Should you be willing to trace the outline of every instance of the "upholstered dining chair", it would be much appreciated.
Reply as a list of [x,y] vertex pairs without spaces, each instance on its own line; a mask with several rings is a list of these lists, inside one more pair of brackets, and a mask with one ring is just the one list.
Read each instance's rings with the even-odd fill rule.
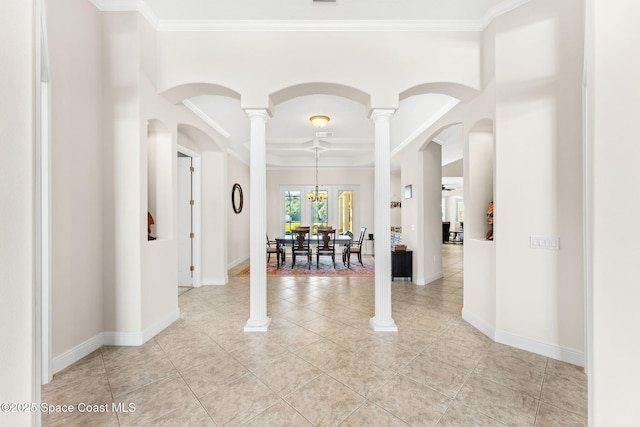
[[309,270],[311,268],[311,264],[312,256],[311,248],[309,242],[309,234],[310,230],[309,227],[301,227],[293,230],[292,235],[293,239],[292,244],[292,269],[295,265],[297,256],[306,256]]
[[286,252],[285,251],[285,247],[280,245],[278,242],[269,239],[268,235],[266,235],[266,245],[267,263],[269,262],[272,254],[276,255],[277,265],[278,269],[282,263],[283,265],[285,261]]
[[348,246],[343,249],[343,263],[350,267],[350,257],[352,253],[356,253],[359,261],[361,265],[364,265],[362,259],[362,248],[367,227],[362,227],[359,237],[357,242],[353,242]]
[[318,268],[320,267],[319,260],[320,256],[331,256],[333,264],[335,270],[335,246],[336,230],[334,229],[325,228],[320,231],[321,240],[318,241],[316,252],[316,264]]

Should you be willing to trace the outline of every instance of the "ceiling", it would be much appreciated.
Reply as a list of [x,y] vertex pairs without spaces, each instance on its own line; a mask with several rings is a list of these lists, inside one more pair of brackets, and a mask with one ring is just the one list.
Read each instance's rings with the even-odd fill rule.
[[[277,23],[279,29],[312,30],[317,27],[325,30],[327,24],[371,28],[411,27],[435,30],[482,30],[495,17],[527,2],[528,0],[296,0],[241,0],[231,1],[209,0],[91,0],[102,10],[139,10],[158,29],[200,28],[237,29],[266,28]],[[373,163],[374,134],[373,123],[367,116],[364,106],[352,100],[332,95],[309,95],[286,101],[276,106],[272,116],[267,125],[267,168],[314,167],[317,148],[319,167],[371,167]],[[186,106],[205,119],[227,137],[229,150],[240,159],[248,163],[249,155],[249,119],[241,108],[238,100],[220,96],[199,96],[185,101]],[[410,97],[401,101],[398,109],[391,120],[391,148],[392,154],[454,106],[458,101],[445,95],[427,94]],[[453,126],[436,137],[435,141],[442,145],[442,164],[446,165],[461,159],[463,134],[460,126]],[[327,115],[332,119],[325,129],[319,130],[310,125],[309,117],[318,114]],[[328,132],[327,136],[316,136],[317,131]]]

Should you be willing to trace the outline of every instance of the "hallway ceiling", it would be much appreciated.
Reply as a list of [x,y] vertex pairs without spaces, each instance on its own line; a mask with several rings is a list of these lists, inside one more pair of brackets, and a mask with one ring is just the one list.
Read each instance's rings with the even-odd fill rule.
[[[420,29],[455,31],[482,30],[495,17],[530,0],[323,0],[244,0],[230,1],[208,0],[91,0],[103,10],[139,10],[158,29],[241,29],[277,27],[281,30],[294,29],[302,31],[327,29],[327,25],[360,28],[365,25],[371,28],[404,28],[408,25]],[[309,95],[286,101],[276,106],[272,117],[267,123],[267,168],[313,167],[315,163],[315,147],[318,147],[319,168],[340,167],[372,167],[374,158],[374,129],[365,109],[361,104],[345,98],[329,95]],[[204,118],[226,136],[230,152],[244,162],[249,163],[249,119],[241,108],[238,100],[220,96],[200,96],[186,100],[185,105]],[[456,104],[456,99],[444,95],[426,94],[403,99],[391,122],[391,155]],[[443,165],[462,159],[462,130],[454,128],[441,133],[435,140],[442,145]],[[311,126],[307,118],[316,114],[328,115],[332,119],[326,128],[319,130]],[[328,132],[331,136],[316,136],[316,131]]]

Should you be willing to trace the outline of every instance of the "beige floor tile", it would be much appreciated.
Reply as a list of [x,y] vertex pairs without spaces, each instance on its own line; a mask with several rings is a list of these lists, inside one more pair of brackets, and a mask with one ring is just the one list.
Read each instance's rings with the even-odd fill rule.
[[264,383],[274,391],[283,397],[289,394],[302,386],[306,383],[321,375],[322,371],[299,357],[289,352],[284,352],[282,357],[263,368],[254,371],[255,376],[259,378]]
[[369,397],[394,376],[396,372],[382,369],[362,361],[354,354],[339,363],[327,371],[327,374],[363,396]]
[[279,344],[278,344],[267,339],[263,341],[252,343],[252,345],[234,350],[229,353],[249,370],[256,370],[266,366],[282,357],[283,353],[287,352],[287,349]]
[[351,326],[348,326],[338,332],[330,335],[327,338],[339,345],[353,352],[354,352],[367,345],[375,342],[376,338],[374,335],[361,329],[355,328]]
[[452,402],[448,409],[439,422],[437,427],[506,427],[507,425],[491,418],[464,405],[458,402]]
[[140,346],[103,346],[102,351],[105,366],[108,372],[122,367],[148,363],[152,359],[166,359],[166,355],[154,338]]
[[249,371],[233,357],[226,353],[213,356],[204,363],[181,372],[182,377],[197,397],[201,397],[209,393],[214,391],[221,386],[237,380],[247,374]]
[[333,366],[346,357],[354,353],[353,352],[327,339],[323,339],[315,342],[298,350],[295,354],[317,367],[325,370]]
[[216,427],[216,425],[199,402],[197,400],[193,400],[183,407],[172,411],[158,418],[152,420],[145,424],[145,426],[154,427],[182,427],[186,426],[191,427]]
[[430,388],[424,385],[418,383],[406,377],[398,375],[392,379],[370,398],[371,401],[412,426],[434,426],[442,416],[449,406],[450,399]]
[[135,411],[118,413],[121,426],[136,426],[143,425],[153,420],[185,407],[196,401],[196,398],[182,378],[178,374],[174,374],[168,377],[121,396],[115,398],[116,403],[121,403],[126,407],[130,404],[135,404]]
[[430,387],[439,392],[453,399],[460,390],[467,379],[469,374],[465,371],[443,362],[431,356],[427,352],[417,357],[406,367],[400,371],[401,374],[415,381]]
[[362,347],[353,355],[353,359],[357,359],[362,363],[374,366],[386,371],[396,372],[409,364],[419,353],[412,349],[386,339],[382,336],[375,336],[375,341]]
[[243,424],[243,427],[312,427],[313,425],[287,404],[282,402],[269,408],[245,424]]
[[[244,327],[249,316],[249,277],[231,277],[227,286],[193,288],[179,295],[182,317],[141,347],[104,347],[54,376],[53,382],[43,387],[43,401],[62,404],[102,403],[135,403],[136,412],[125,413],[45,415],[43,425],[90,426],[144,425],[148,426],[217,425],[276,426],[338,425],[347,426],[404,426],[408,425],[477,426],[532,425],[534,418],[538,426],[586,425],[586,377],[581,368],[495,343],[460,318],[463,283],[463,245],[443,245],[444,278],[422,287],[406,281],[395,281],[392,286],[393,316],[400,330],[395,333],[373,333],[369,321],[374,312],[374,277],[267,277],[268,313],[272,320],[268,332],[244,333]],[[541,372],[545,378],[540,393]]]
[[545,402],[577,414],[586,418],[588,412],[587,401],[588,388],[587,387],[587,379],[582,368],[572,365],[550,359],[545,376],[542,392],[541,400]]
[[587,418],[556,407],[546,403],[542,402],[538,411],[535,425],[539,427],[585,427],[588,425]]
[[381,426],[390,427],[407,427],[410,425],[376,405],[366,402],[344,421],[340,426],[341,427]]
[[98,349],[72,365],[55,374],[53,381],[43,387],[43,390],[52,390],[56,388],[73,382],[82,379],[94,376],[102,376],[106,373],[104,361],[101,350]]
[[488,344],[480,344],[471,342],[467,340],[454,341],[447,338],[439,338],[433,345],[424,350],[424,353],[427,353],[443,362],[464,370],[470,373],[478,364],[487,352]]
[[166,356],[161,358],[157,357],[148,360],[134,365],[125,365],[108,371],[111,391],[115,398],[157,381],[170,375],[177,372],[174,366]]
[[323,339],[322,336],[300,326],[294,325],[293,327],[276,331],[269,335],[271,340],[276,343],[291,351],[295,351],[312,343]]
[[471,376],[465,384],[456,399],[460,402],[467,406],[492,418],[509,425],[518,426],[530,426],[534,424],[538,404],[538,400],[528,395],[513,390],[488,380],[475,376]]
[[[76,379],[75,381],[63,384],[58,387],[48,387],[42,391],[42,403],[49,405],[65,405],[77,408],[79,404],[88,404],[109,405],[113,402],[109,386],[109,382],[106,374],[105,374]],[[56,423],[72,414],[62,412],[47,412],[42,414],[43,424]],[[52,384],[56,381],[55,375]]]
[[222,357],[228,353],[218,345],[214,340],[208,338],[205,340],[201,340],[197,342],[189,342],[184,344],[184,346],[170,349],[165,351],[166,354],[176,368],[181,371],[208,362],[212,357],[214,358],[219,356]]
[[303,324],[302,326],[307,329],[325,338],[329,335],[334,334],[340,331],[345,328],[345,324],[326,317],[327,316],[321,316]]
[[350,415],[351,413],[363,403],[365,399],[360,395],[334,379],[324,374],[308,383],[294,393],[286,397],[286,401],[298,412],[314,425],[320,427],[337,425]]
[[262,412],[266,409],[280,401],[280,398],[270,389],[253,375],[249,374],[233,382],[220,387],[215,391],[206,395],[199,400],[217,425],[239,425],[251,419]]
[[50,427],[83,427],[87,426],[96,427],[120,427],[117,414],[113,412],[105,412],[101,413],[97,412],[77,412],[60,416],[44,417],[43,413],[43,425]]
[[521,358],[505,354],[488,353],[479,363],[474,372],[474,374],[505,386],[512,389],[526,393],[534,398],[539,399],[542,388],[544,373],[546,366],[546,359],[539,363],[529,363]]

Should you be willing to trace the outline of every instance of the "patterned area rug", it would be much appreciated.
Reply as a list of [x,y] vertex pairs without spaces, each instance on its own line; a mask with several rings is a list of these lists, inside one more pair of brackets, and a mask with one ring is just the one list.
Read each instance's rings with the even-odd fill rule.
[[[296,257],[296,264],[294,268],[291,267],[291,257],[287,256],[286,263],[278,268],[273,256],[267,266],[267,276],[306,276],[310,275],[319,276],[346,276],[350,275],[359,276],[374,276],[374,258],[371,256],[363,255],[362,259],[364,266],[359,263],[356,256],[352,256],[350,267],[343,265],[341,255],[336,257],[336,266],[334,270],[330,257],[321,257],[319,269],[313,256],[310,270],[305,258]],[[250,267],[248,266],[236,273],[235,276],[241,277],[250,275]]]

